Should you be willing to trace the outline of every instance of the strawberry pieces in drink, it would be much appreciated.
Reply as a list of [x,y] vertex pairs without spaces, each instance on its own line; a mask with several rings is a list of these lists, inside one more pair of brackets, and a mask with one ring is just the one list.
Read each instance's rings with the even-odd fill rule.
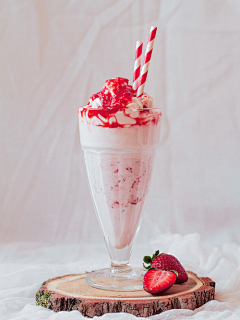
[[146,292],[154,294],[156,293],[160,293],[167,290],[168,289],[173,286],[177,278],[177,273],[174,271],[165,271],[154,269],[150,269],[152,270],[147,271],[144,277],[143,284],[143,288]]
[[176,284],[180,284],[185,282],[188,280],[188,276],[185,270],[177,258],[172,255],[163,253],[159,254],[159,251],[156,251],[154,255],[152,257],[148,256],[145,256],[143,260],[149,266],[143,265],[146,269],[155,268],[159,270],[164,270],[166,271],[173,270],[177,271],[178,275],[176,282]]

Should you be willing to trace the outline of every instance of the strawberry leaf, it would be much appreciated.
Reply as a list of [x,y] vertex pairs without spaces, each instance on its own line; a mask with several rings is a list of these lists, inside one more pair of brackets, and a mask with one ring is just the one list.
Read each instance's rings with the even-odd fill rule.
[[155,253],[156,254],[153,254],[152,258],[152,262],[159,254],[159,250],[158,249]]
[[176,279],[178,276],[178,272],[174,270],[170,270],[170,272],[172,272],[176,275]]
[[144,256],[143,260],[144,262],[150,264],[148,263],[152,263],[152,258],[149,256]]
[[148,270],[151,268],[151,265],[148,265],[148,266],[143,263],[143,267]]

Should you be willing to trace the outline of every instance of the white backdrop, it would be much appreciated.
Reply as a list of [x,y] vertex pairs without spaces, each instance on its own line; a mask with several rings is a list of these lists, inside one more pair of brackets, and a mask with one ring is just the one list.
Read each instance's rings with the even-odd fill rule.
[[[240,235],[239,231],[240,215],[240,0],[9,0],[2,0],[0,14],[0,160],[0,210],[0,319],[34,320],[83,319],[78,312],[55,314],[51,311],[35,306],[35,293],[45,279],[70,273],[77,273],[108,266],[109,259],[91,202],[79,139],[77,117],[77,106],[86,104],[90,95],[101,90],[105,80],[117,76],[132,79],[136,40],[143,40],[145,49],[151,24],[158,27],[146,88],[147,92],[155,98],[155,103],[163,106],[163,123],[151,190],[142,226],[132,258],[132,264],[139,267],[143,255],[150,254],[156,249],[176,255],[186,269],[211,278],[217,283],[216,300],[194,311],[186,310],[173,310],[152,318],[164,320],[226,319],[235,320],[240,318]],[[110,315],[104,315],[102,319],[136,319],[131,315]]]
[[[77,107],[86,104],[90,95],[100,90],[106,79],[119,76],[132,80],[135,45],[136,40],[143,40],[146,47],[150,25],[158,26],[158,30],[145,91],[154,97],[155,103],[163,106],[163,122],[160,145],[158,149],[154,177],[139,241],[144,241],[162,232],[178,232],[182,234],[197,232],[206,240],[212,234],[220,235],[216,241],[224,241],[226,237],[237,237],[240,218],[240,125],[240,1],[210,0],[133,1],[129,0],[73,1],[20,0],[3,2],[1,16],[0,88],[1,110],[1,197],[0,242],[22,241],[42,241],[47,244],[96,242],[102,240],[87,185],[87,180],[78,136]],[[231,235],[223,235],[226,229],[231,230]]]

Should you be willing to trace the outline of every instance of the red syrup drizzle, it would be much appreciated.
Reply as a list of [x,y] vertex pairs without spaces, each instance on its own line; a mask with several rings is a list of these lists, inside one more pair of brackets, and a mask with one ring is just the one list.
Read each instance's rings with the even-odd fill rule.
[[[103,89],[99,92],[91,96],[88,103],[86,107],[82,107],[81,114],[81,118],[87,117],[90,119],[96,116],[103,124],[98,126],[111,128],[122,127],[126,126],[115,122],[109,123],[109,119],[113,116],[119,111],[123,111],[124,113],[124,109],[131,102],[133,97],[136,97],[137,91],[134,90],[131,85],[128,85],[129,80],[124,78],[117,77],[106,81]],[[136,122],[134,125],[146,125],[147,122],[151,121],[155,124],[157,124],[159,120],[161,114],[157,113],[151,113],[145,104],[140,111],[141,117],[134,118]],[[96,98],[100,99],[102,106],[98,106],[98,108],[91,108],[91,99],[93,102]],[[100,115],[105,118],[107,122],[102,121],[102,119],[97,115]]]

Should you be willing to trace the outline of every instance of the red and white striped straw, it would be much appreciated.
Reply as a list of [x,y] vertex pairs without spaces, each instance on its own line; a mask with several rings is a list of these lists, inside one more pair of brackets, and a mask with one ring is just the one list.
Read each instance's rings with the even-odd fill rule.
[[134,66],[133,83],[133,89],[136,90],[138,89],[139,84],[139,80],[141,68],[141,62],[142,50],[143,42],[141,41],[137,41],[136,44],[135,61]]
[[141,72],[141,76],[139,82],[139,86],[137,92],[137,97],[141,95],[144,91],[144,89],[147,77],[148,71],[149,66],[153,48],[155,38],[156,34],[157,28],[152,26],[150,30],[149,38],[148,41],[146,51],[142,68]]

